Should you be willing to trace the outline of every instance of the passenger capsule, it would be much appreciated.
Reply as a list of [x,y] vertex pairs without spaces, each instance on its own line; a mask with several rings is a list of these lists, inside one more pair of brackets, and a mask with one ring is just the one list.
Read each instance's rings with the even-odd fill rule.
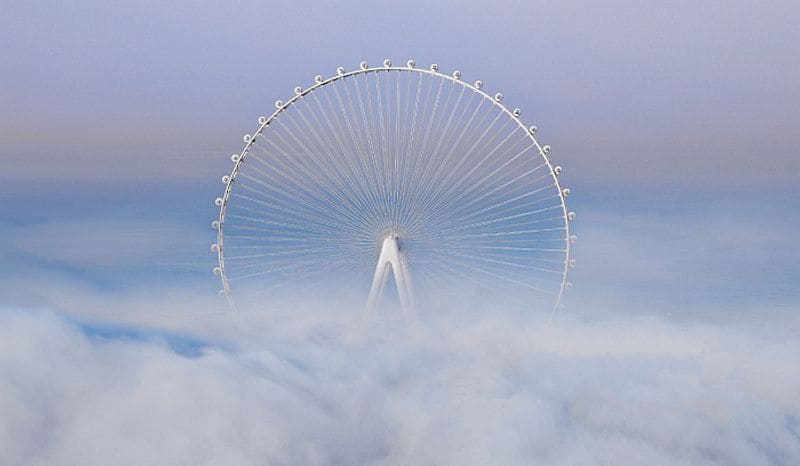
[[569,266],[571,267],[575,267],[576,263],[576,260],[574,259],[570,259],[569,262]]
[[517,108],[515,108],[512,113],[515,117],[519,117],[521,114],[521,109]]
[[434,72],[437,72],[439,67],[438,68],[438,64],[434,64],[436,63],[430,65],[430,70]]
[[218,267],[214,267],[212,270],[212,271],[215,276],[219,276],[221,273],[221,269]]
[[573,235],[572,234],[569,238],[569,240],[570,244],[574,244],[577,240],[577,236]]
[[240,157],[240,155],[239,154],[232,154],[230,158],[232,162],[237,163]]
[[496,93],[494,97],[495,101],[500,102],[502,101],[503,97],[504,96],[500,93]]
[[267,117],[265,116],[260,116],[258,119],[259,124],[263,125],[266,124],[267,120]]
[[323,77],[320,75],[316,75],[314,79],[317,84],[321,84],[323,81]]
[[457,70],[453,72],[453,78],[458,79],[462,78],[461,77],[461,72]]
[[576,213],[574,212],[569,212],[568,215],[568,219],[571,220],[575,220],[576,216]]
[[528,130],[530,134],[535,135],[538,129],[537,126],[534,125],[529,127]]
[[224,298],[225,298],[227,294],[226,294],[225,290],[219,290],[218,295],[219,297]]
[[294,88],[294,92],[297,96],[298,95],[302,94],[303,88],[299,86],[298,86]]
[[337,69],[337,73],[340,77],[341,76],[345,74],[345,68],[343,67],[338,67]]
[[360,61],[359,67],[361,70],[365,70],[369,67],[368,66],[367,62],[363,61],[361,63]]
[[542,147],[542,152],[546,155],[548,155],[550,153],[551,149],[552,148],[548,145],[546,145]]
[[284,106],[284,102],[280,100],[277,100],[275,103],[275,107],[279,109],[283,107]]
[[384,67],[391,67],[391,60],[387,58],[383,62]]
[[245,134],[242,139],[243,139],[244,142],[250,142],[251,138],[252,140],[252,135],[249,134]]
[[220,223],[218,220],[215,220],[211,222],[212,229],[217,230],[219,229]]
[[216,206],[222,206],[223,204],[223,199],[221,198],[216,198],[214,202]]
[[483,87],[483,82],[480,80],[476,81],[475,80],[474,87],[479,90]]
[[413,59],[409,59],[406,64],[408,68],[412,69],[415,68],[415,62]]
[[211,245],[210,250],[213,252],[218,252],[219,250],[219,245],[215,243]]
[[564,188],[562,191],[562,193],[564,197],[568,197],[571,193],[570,189],[568,188]]
[[226,175],[221,177],[221,182],[224,184],[228,184],[230,180],[230,176]]
[[558,166],[554,167],[554,172],[556,175],[560,175],[561,174],[563,170],[561,166]]

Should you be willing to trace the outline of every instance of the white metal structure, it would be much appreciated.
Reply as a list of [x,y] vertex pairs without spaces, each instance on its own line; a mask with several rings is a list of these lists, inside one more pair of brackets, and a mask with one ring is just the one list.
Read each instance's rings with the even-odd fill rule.
[[405,255],[400,249],[400,237],[395,234],[390,234],[383,240],[367,303],[367,309],[370,313],[374,312],[381,298],[391,271],[394,275],[401,307],[406,314],[414,308],[413,299],[413,291]]
[[232,288],[236,288],[237,302],[244,297],[270,303],[287,296],[335,296],[343,291],[362,290],[372,312],[378,307],[391,271],[403,311],[452,299],[463,303],[492,296],[502,300],[514,295],[533,307],[556,311],[567,283],[567,271],[575,262],[570,256],[570,224],[576,215],[567,209],[565,199],[571,192],[560,184],[561,167],[550,162],[550,147],[536,141],[536,127],[523,125],[520,109],[509,110],[502,104],[503,94],[487,94],[481,81],[465,82],[460,72],[440,73],[437,65],[419,69],[412,60],[399,67],[387,60],[375,68],[364,63],[350,72],[341,67],[330,77],[317,76],[310,87],[297,86],[291,99],[276,102],[273,114],[260,118],[256,132],[244,136],[244,150],[232,156],[232,172],[222,178],[225,193],[215,201],[221,212],[212,225],[217,231],[217,241],[212,247],[220,263],[213,271],[222,278],[222,293],[234,308]]

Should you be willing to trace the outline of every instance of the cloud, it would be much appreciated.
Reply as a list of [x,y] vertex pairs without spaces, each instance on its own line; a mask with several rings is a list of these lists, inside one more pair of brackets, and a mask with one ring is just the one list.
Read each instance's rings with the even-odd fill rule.
[[[481,320],[433,318],[406,325],[382,321],[354,324],[350,315],[300,310],[268,319],[246,314],[227,327],[205,328],[185,340],[195,351],[180,350],[181,333],[88,326],[51,312],[10,311],[0,311],[0,464],[516,464],[798,464],[800,456],[800,374],[795,355],[800,354],[799,323],[796,317],[751,326],[712,326],[696,323],[672,324],[657,320],[606,321],[591,323],[561,319],[551,326],[494,314]],[[185,329],[203,327],[195,317]]]

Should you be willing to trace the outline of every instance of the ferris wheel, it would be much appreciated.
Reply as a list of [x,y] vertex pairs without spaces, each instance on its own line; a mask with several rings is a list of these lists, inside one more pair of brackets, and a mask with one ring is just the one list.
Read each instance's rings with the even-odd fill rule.
[[291,99],[276,102],[272,115],[259,117],[257,130],[244,136],[244,149],[231,157],[233,169],[222,178],[224,194],[214,201],[221,211],[212,224],[218,238],[211,248],[219,258],[213,272],[221,278],[221,293],[234,309],[241,302],[276,305],[293,297],[313,297],[325,300],[359,298],[371,313],[392,300],[406,313],[448,302],[464,305],[483,299],[495,304],[511,300],[532,309],[556,312],[567,284],[567,273],[576,262],[570,257],[571,223],[575,217],[564,202],[571,192],[558,181],[563,169],[551,161],[550,147],[536,141],[536,126],[523,125],[520,108],[505,108],[502,93],[488,94],[481,81],[466,82],[458,70],[445,75],[436,64],[421,68],[412,59],[399,67],[386,60],[378,67],[363,62],[355,69],[338,68],[332,77],[316,76],[312,85],[295,87]]

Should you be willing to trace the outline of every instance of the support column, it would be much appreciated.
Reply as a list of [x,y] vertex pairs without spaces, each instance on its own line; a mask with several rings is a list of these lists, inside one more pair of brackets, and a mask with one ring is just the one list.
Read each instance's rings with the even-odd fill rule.
[[400,303],[403,313],[408,317],[414,306],[408,267],[404,253],[400,249],[398,235],[389,235],[383,241],[367,303],[367,313],[372,315],[381,299],[391,270],[393,274],[398,291]]

